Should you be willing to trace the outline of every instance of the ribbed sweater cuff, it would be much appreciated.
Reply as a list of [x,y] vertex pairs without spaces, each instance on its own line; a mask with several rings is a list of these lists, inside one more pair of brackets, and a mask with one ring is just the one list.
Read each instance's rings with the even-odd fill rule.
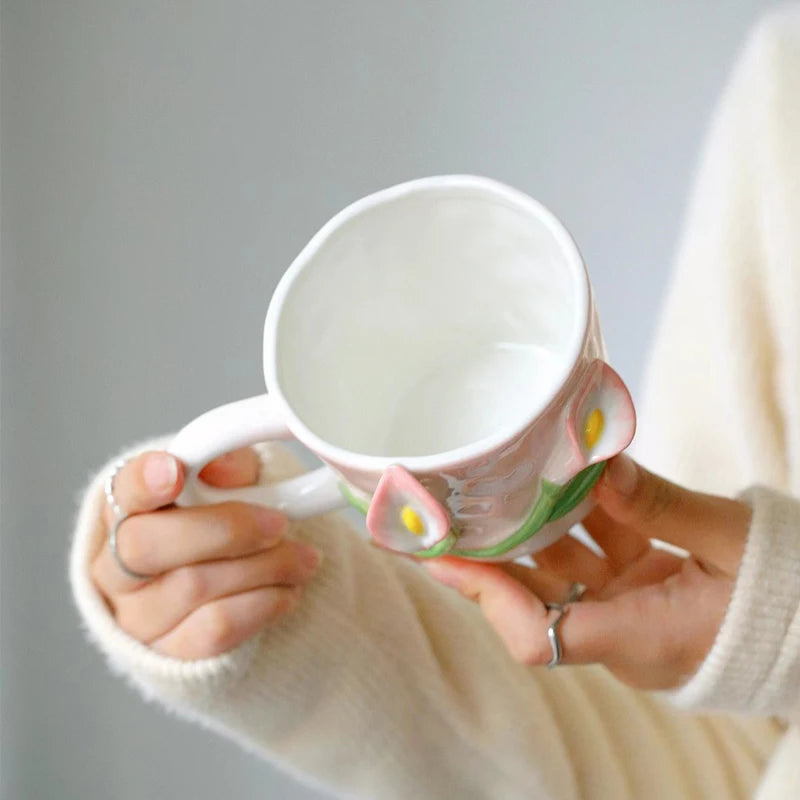
[[704,708],[769,715],[797,719],[800,713],[800,502],[767,489],[756,487],[745,492],[740,498],[753,507],[753,516],[743,558],[726,615],[711,651],[696,674],[681,688],[671,693],[671,700],[681,707]]

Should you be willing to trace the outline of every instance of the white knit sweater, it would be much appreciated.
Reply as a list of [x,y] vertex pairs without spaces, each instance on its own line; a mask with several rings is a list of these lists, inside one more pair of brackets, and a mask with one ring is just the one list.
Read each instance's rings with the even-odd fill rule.
[[[254,752],[342,795],[375,798],[679,798],[800,797],[800,734],[765,715],[800,721],[800,504],[789,496],[800,496],[800,164],[800,14],[785,10],[765,21],[752,36],[714,120],[674,280],[652,360],[637,452],[648,465],[693,487],[733,493],[760,482],[778,491],[755,489],[745,495],[756,509],[744,558],[726,619],[710,655],[688,684],[668,698],[629,690],[599,668],[563,668],[552,671],[515,665],[475,607],[432,581],[414,564],[367,545],[335,514],[294,525],[292,534],[324,550],[325,561],[296,615],[222,657],[186,663],[157,655],[119,630],[88,578],[87,561],[101,542],[102,470],[89,487],[80,512],[70,566],[74,596],[89,635],[116,669],[148,697],[237,741]],[[264,447],[262,480],[271,481],[297,470],[284,449]],[[675,710],[668,699],[680,706],[746,712],[742,717]]]

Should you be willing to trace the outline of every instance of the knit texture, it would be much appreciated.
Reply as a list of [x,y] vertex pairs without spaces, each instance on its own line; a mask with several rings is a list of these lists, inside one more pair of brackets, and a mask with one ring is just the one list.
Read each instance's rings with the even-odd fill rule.
[[[100,519],[103,471],[88,490],[73,548],[71,576],[75,597],[89,635],[115,669],[148,699],[228,737],[300,778],[348,797],[379,798],[630,798],[651,797],[654,784],[665,798],[749,797],[780,732],[772,722],[677,716],[660,698],[628,689],[599,668],[533,669],[514,663],[475,605],[431,580],[415,563],[372,547],[335,514],[294,524],[289,534],[323,549],[326,560],[295,615],[220,658],[185,662],[155,654],[120,630],[89,579],[87,563],[105,539]],[[284,448],[261,447],[264,483],[293,475],[299,467]],[[155,440],[135,451],[164,446]]]
[[[648,376],[636,453],[651,467],[694,488],[734,493],[760,483],[743,496],[754,506],[752,527],[728,612],[711,652],[694,677],[672,696],[679,705],[745,711],[749,717],[677,711],[663,697],[629,690],[599,668],[534,669],[514,664],[476,607],[431,580],[411,561],[372,548],[335,513],[293,525],[290,534],[323,549],[326,559],[295,614],[228,654],[187,663],[157,655],[122,632],[89,579],[88,563],[103,542],[101,485],[111,461],[88,486],[79,516],[69,570],[75,599],[88,634],[113,667],[147,698],[236,740],[251,751],[339,795],[372,798],[726,798],[758,797],[764,800],[800,796],[800,737],[792,727],[779,744],[784,727],[758,713],[794,718],[798,708],[800,576],[800,478],[800,338],[797,309],[800,292],[800,51],[800,15],[791,10],[772,15],[752,35],[715,115]],[[264,483],[292,474],[299,468],[284,449],[261,447]]]
[[768,17],[752,34],[713,118],[667,299],[647,371],[635,451],[652,469],[702,490],[732,494],[758,483],[800,496],[800,244],[800,56],[800,11],[792,9]]
[[796,501],[761,487],[743,494],[743,499],[753,505],[754,517],[734,591],[724,621],[711,652],[693,679],[673,695],[674,702],[682,706],[741,710],[747,712],[800,720],[800,510]]
[[[800,13],[794,8],[768,16],[751,36],[713,119],[655,347],[650,360],[636,453],[651,469],[694,488],[728,494],[740,493],[748,484],[764,484],[795,496],[800,495],[800,331],[797,310],[800,291],[800,111]],[[800,680],[796,614],[800,605],[800,520],[795,500],[764,489],[752,489],[742,496],[754,506],[754,519],[731,603],[712,651],[696,675],[672,697],[680,706],[735,710],[797,719]]]

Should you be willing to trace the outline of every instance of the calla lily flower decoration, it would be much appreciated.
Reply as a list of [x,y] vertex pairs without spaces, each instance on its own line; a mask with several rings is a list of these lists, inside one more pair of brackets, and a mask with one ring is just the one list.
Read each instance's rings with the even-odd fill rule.
[[366,522],[367,527],[374,540],[381,546],[391,550],[410,554],[428,550],[446,539],[450,532],[450,517],[444,506],[433,497],[420,482],[401,466],[393,465],[386,469],[379,482],[369,507]]
[[567,422],[567,430],[581,468],[606,460],[626,448],[632,439],[635,431],[635,413],[630,395],[623,381],[611,367],[600,361],[600,373],[572,409]]

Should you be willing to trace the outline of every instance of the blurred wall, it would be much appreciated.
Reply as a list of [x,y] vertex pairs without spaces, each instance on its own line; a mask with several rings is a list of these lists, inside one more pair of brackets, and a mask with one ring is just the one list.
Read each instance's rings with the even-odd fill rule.
[[493,176],[531,193],[561,216],[575,236],[590,267],[613,364],[637,389],[707,118],[746,30],[769,3],[746,0],[715,2],[596,1],[304,2],[77,0],[8,0],[1,5],[2,164],[2,797],[7,798],[308,798],[320,796],[225,742],[149,707],[107,672],[99,656],[83,642],[65,582],[65,563],[77,492],[92,469],[123,445],[147,435],[171,430],[212,405],[261,391],[260,338],[265,305],[282,271],[318,226],[352,199],[398,181],[433,173],[468,172]]

